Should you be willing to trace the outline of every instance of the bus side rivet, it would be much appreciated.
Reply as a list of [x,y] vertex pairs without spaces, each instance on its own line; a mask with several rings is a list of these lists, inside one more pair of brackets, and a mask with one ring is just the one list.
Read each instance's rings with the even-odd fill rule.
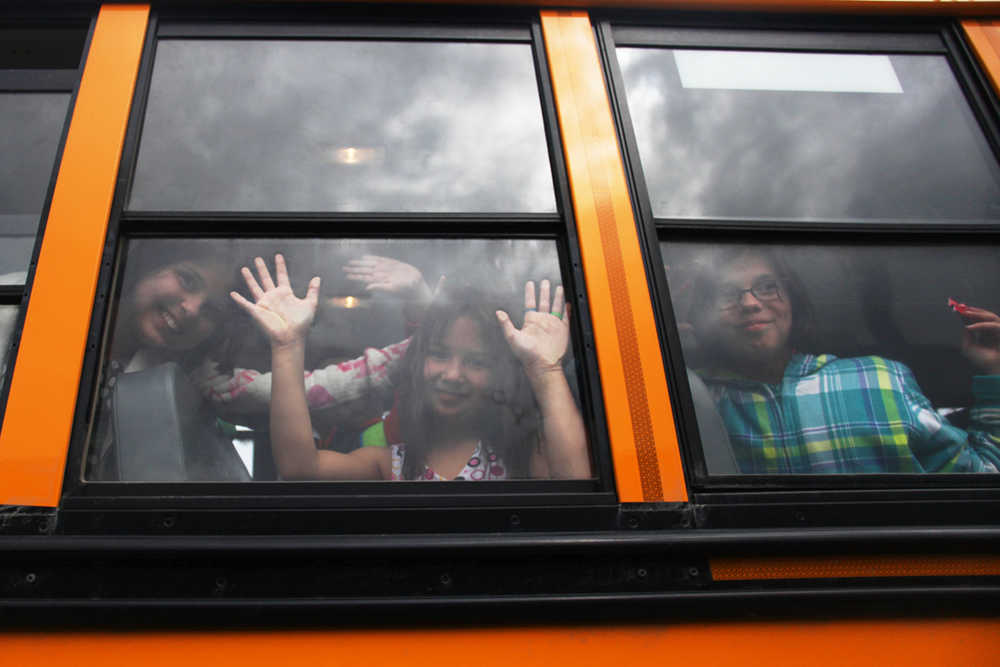
[[34,584],[37,580],[37,575],[34,573],[28,573],[25,578],[25,581],[29,584]]

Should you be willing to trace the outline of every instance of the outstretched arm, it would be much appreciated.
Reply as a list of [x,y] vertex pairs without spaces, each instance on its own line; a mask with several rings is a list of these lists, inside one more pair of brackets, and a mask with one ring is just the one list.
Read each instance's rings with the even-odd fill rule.
[[267,336],[271,344],[272,358],[272,385],[270,415],[272,445],[276,464],[283,479],[376,479],[381,477],[380,452],[359,450],[356,455],[316,450],[303,380],[306,335],[315,315],[321,279],[314,277],[311,281],[305,298],[298,299],[292,290],[283,257],[278,253],[275,257],[276,284],[272,279],[263,258],[254,258],[260,282],[247,267],[242,268],[242,275],[253,298],[252,302],[236,292],[230,293],[234,301],[250,314],[256,324]]
[[583,422],[562,368],[561,362],[569,343],[569,305],[564,302],[563,287],[557,287],[552,301],[549,281],[543,280],[536,298],[535,284],[530,281],[525,285],[525,320],[521,329],[516,328],[507,313],[497,310],[497,316],[511,350],[522,364],[540,408],[543,423],[542,444],[542,465],[533,465],[533,474],[539,475],[542,468],[547,468],[547,476],[554,478],[587,478],[591,476],[590,460]]

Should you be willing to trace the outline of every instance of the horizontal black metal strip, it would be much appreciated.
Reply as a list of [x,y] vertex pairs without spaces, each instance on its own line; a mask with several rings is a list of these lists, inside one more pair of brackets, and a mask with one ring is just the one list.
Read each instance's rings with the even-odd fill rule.
[[1000,553],[1000,526],[964,526],[960,527],[908,527],[728,530],[623,531],[547,533],[501,533],[406,535],[266,535],[262,536],[92,535],[26,535],[0,536],[0,559],[27,553],[51,555],[89,553],[120,554],[141,553],[146,557],[182,554],[253,553],[332,554],[390,554],[423,555],[482,552],[494,555],[536,555],[571,552],[616,554],[654,552],[713,554],[756,553],[778,547],[785,556],[806,549],[829,553],[860,549],[873,553],[935,553],[963,551],[978,553]]
[[729,219],[715,218],[693,219],[669,219],[659,218],[654,221],[658,233],[697,233],[718,232],[756,234],[769,231],[807,234],[830,233],[845,233],[875,237],[896,235],[914,239],[936,236],[996,234],[1000,229],[1000,220],[969,220],[948,222],[909,220],[795,220],[782,220],[758,218]]
[[647,46],[749,49],[893,53],[947,53],[946,48],[939,34],[932,32],[923,33],[877,32],[864,33],[854,32],[795,32],[787,30],[719,29],[705,28],[662,28],[646,26],[614,26],[613,31],[616,46]]
[[79,72],[74,69],[70,70],[54,69],[7,69],[0,71],[0,91],[7,92],[72,92],[79,78]]
[[849,502],[926,501],[1000,501],[1000,489],[992,488],[927,488],[915,484],[910,488],[891,489],[881,488],[838,490],[827,490],[807,489],[791,491],[770,491],[761,489],[734,491],[716,491],[694,494],[692,502],[699,505],[729,505],[822,503],[831,504]]
[[392,508],[498,506],[515,504],[548,506],[567,505],[609,505],[617,502],[613,494],[595,492],[597,480],[539,481],[505,482],[503,486],[481,489],[449,488],[443,485],[435,489],[417,489],[412,485],[403,483],[299,482],[218,483],[91,483],[84,486],[74,496],[65,498],[61,506],[65,509],[113,508],[118,509],[161,507],[209,509],[302,508],[346,507],[350,509],[388,507]]
[[200,238],[230,236],[339,236],[377,237],[391,234],[394,238],[405,235],[441,237],[491,234],[508,238],[512,235],[533,236],[545,235],[555,237],[564,229],[564,221],[556,214],[522,214],[518,215],[474,214],[300,214],[131,214],[122,220],[121,234],[175,234],[196,233]]
[[0,285],[0,304],[11,304],[18,305],[20,304],[24,294],[24,285]]
[[[241,22],[198,23],[166,22],[160,24],[157,33],[159,38],[228,38],[251,39],[357,39],[424,40],[530,42],[531,38],[529,26],[520,27],[501,27],[430,25],[391,25],[339,23],[331,24],[272,22]],[[337,18],[330,16],[328,20]]]
[[[343,628],[365,626],[414,628],[429,624],[439,627],[446,620],[450,626],[461,627],[499,625],[512,628],[511,613],[517,611],[516,626],[542,624],[559,626],[615,619],[648,620],[665,617],[689,620],[696,618],[785,618],[801,620],[814,616],[825,618],[897,617],[988,616],[1000,597],[1000,586],[931,586],[927,585],[834,590],[811,588],[776,591],[680,591],[645,593],[369,598],[228,599],[207,597],[181,600],[134,599],[67,599],[0,600],[5,627],[95,627],[105,623],[118,629],[131,626],[208,627],[308,627]],[[81,616],[80,610],[92,612]]]

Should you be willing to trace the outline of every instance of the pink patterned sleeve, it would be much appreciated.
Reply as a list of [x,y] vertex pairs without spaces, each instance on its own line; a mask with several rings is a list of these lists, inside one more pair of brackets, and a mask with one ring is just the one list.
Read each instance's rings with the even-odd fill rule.
[[[305,373],[304,378],[308,404],[311,410],[320,410],[379,394],[387,394],[392,391],[392,371],[404,356],[410,342],[409,338],[381,349],[367,348],[361,357]],[[271,373],[262,373],[253,369],[235,368],[231,374],[219,373],[217,364],[208,360],[192,375],[204,396],[224,411],[230,413],[249,413],[267,411],[271,390]]]

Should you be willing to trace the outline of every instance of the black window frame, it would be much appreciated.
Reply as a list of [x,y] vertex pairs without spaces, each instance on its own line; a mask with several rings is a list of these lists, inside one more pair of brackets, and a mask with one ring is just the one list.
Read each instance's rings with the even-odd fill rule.
[[938,18],[865,17],[746,14],[725,16],[702,13],[596,12],[593,19],[627,175],[669,382],[686,477],[699,527],[723,528],[887,525],[972,524],[991,523],[1000,507],[1000,475],[947,474],[708,475],[659,245],[668,234],[683,240],[744,241],[764,245],[788,242],[827,243],[891,243],[894,239],[929,244],[946,239],[969,243],[1000,242],[1000,224],[990,222],[961,224],[843,221],[734,220],[656,218],[653,214],[615,50],[619,46],[727,48],[765,51],[911,53],[944,55],[996,159],[1000,160],[1000,104],[955,21]]
[[[391,22],[381,20],[364,8],[312,8],[291,11],[279,9],[249,10],[154,10],[150,16],[108,230],[60,502],[60,530],[67,533],[143,533],[198,534],[464,532],[613,529],[618,526],[618,506],[589,312],[564,159],[538,14],[524,10],[463,12],[409,8],[393,10]],[[116,274],[129,238],[318,238],[445,238],[454,237],[554,239],[558,243],[562,275],[574,295],[574,355],[580,367],[581,405],[595,465],[595,480],[515,480],[494,485],[451,485],[447,483],[399,482],[381,484],[342,482],[150,483],[85,481],[82,475],[89,431],[97,406],[97,383],[117,287]],[[128,204],[158,40],[179,39],[340,39],[433,40],[524,43],[531,45],[557,206],[555,213],[332,213],[131,211]]]
[[6,373],[0,377],[0,426],[3,421],[22,331],[49,210],[74,109],[79,86],[96,18],[90,11],[33,12],[15,10],[0,13],[0,40],[6,33],[22,37],[25,43],[41,49],[30,53],[26,51],[3,54],[0,58],[10,60],[19,67],[5,66],[0,60],[0,93],[61,93],[69,95],[66,113],[59,135],[50,175],[43,198],[32,252],[25,265],[26,273],[23,284],[0,285],[0,307],[12,306],[18,309],[9,340],[0,342],[6,349]]

